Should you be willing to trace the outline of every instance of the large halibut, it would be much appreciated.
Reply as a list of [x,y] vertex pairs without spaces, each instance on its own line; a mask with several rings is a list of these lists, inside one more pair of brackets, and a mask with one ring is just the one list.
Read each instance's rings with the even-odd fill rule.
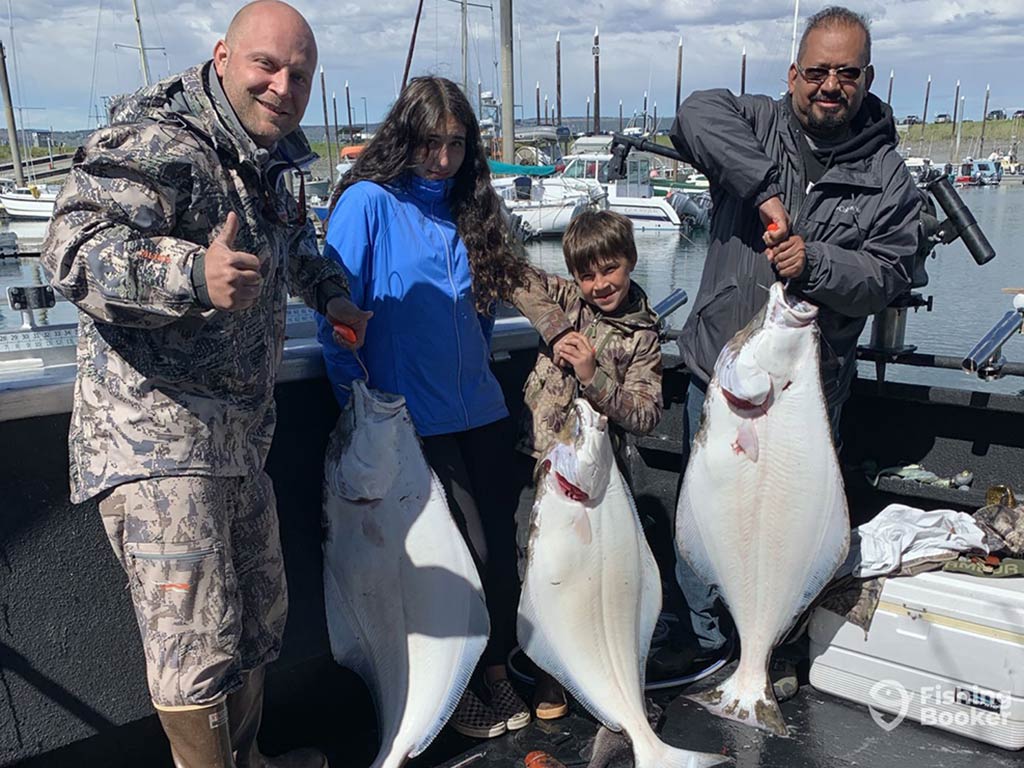
[[487,643],[489,623],[481,582],[472,557],[450,513],[442,486],[429,468],[402,397],[371,391],[357,379],[350,402],[331,437],[325,460],[324,513],[325,517],[324,586],[330,644],[336,661],[361,675],[374,697],[382,743],[373,768],[395,768],[425,750],[451,716]]
[[643,533],[631,496],[615,464],[606,421],[584,399],[576,401],[568,429],[573,432],[569,442],[556,444],[543,461],[530,528],[526,569],[518,615],[518,636],[523,649],[535,663],[561,683],[595,718],[612,730],[625,732],[632,744],[637,768],[696,768],[730,761],[726,757],[680,750],[661,742],[646,719],[643,691],[646,662],[655,625],[661,606],[661,588],[657,566]]
[[727,344],[719,356],[706,396],[702,425],[696,437],[678,502],[676,540],[678,552],[707,584],[717,585],[739,631],[742,650],[737,670],[718,687],[691,697],[717,714],[785,736],[787,730],[766,672],[772,650],[826,584],[846,557],[850,532],[846,496],[832,438],[820,374],[816,306],[787,296],[781,282],[773,284],[765,310]]

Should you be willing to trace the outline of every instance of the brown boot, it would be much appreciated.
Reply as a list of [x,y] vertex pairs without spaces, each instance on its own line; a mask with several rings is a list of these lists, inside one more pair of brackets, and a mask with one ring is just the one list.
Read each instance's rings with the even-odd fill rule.
[[242,675],[243,683],[242,687],[227,697],[228,716],[231,727],[230,741],[235,754],[235,767],[240,768],[328,768],[327,758],[321,753],[313,749],[297,749],[276,757],[268,758],[259,751],[257,740],[262,714],[265,669],[260,667]]
[[226,703],[222,700],[216,704],[200,707],[187,707],[166,709],[157,707],[158,716],[169,741],[176,768],[234,768]]

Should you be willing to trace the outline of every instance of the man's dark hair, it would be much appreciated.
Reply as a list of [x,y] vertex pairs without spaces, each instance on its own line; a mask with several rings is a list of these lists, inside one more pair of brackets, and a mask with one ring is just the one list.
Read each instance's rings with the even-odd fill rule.
[[812,15],[808,19],[800,41],[797,57],[797,62],[801,61],[805,52],[807,38],[812,31],[819,28],[848,27],[859,27],[864,31],[865,41],[862,65],[871,64],[871,35],[869,27],[870,23],[866,17],[842,6],[830,6]]
[[566,265],[574,277],[591,269],[599,268],[619,257],[625,257],[632,268],[636,265],[637,257],[632,221],[623,215],[609,210],[581,212],[568,226],[563,237],[563,249]]

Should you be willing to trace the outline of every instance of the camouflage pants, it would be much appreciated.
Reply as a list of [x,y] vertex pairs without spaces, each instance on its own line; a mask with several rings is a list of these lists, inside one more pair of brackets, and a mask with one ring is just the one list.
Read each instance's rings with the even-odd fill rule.
[[208,704],[240,685],[239,674],[273,660],[279,653],[287,612],[287,591],[279,537],[275,496],[270,478],[263,472],[256,478],[190,476],[154,478],[127,483],[114,488],[99,504],[104,526],[113,548],[127,574],[145,654],[150,694],[155,704],[165,707]]

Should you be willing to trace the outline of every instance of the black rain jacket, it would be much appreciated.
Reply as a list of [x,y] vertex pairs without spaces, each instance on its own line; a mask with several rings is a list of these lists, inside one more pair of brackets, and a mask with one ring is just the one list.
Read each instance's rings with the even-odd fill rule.
[[762,95],[737,96],[724,89],[694,92],[681,106],[670,135],[675,148],[711,181],[713,208],[708,253],[697,297],[678,343],[687,368],[706,384],[710,380],[716,359],[724,344],[753,318],[768,300],[768,286],[777,279],[765,254],[758,204],[778,194],[791,217],[791,233],[804,237],[807,263],[803,275],[790,281],[788,289],[820,306],[822,384],[830,408],[845,401],[855,368],[856,343],[868,316],[880,311],[909,288],[914,254],[918,247],[918,219],[923,198],[896,150],[897,137],[890,108],[868,92],[852,125],[851,137],[841,144],[814,153],[827,170],[809,190],[801,144],[806,143],[787,96],[777,101]]

